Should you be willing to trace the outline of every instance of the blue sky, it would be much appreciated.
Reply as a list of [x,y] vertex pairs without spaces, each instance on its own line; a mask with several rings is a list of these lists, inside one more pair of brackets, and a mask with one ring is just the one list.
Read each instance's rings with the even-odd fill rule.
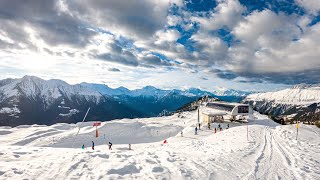
[[301,83],[320,84],[320,13],[320,0],[217,0],[213,1],[205,0],[142,0],[138,1],[124,0],[84,0],[80,1],[72,0],[31,0],[27,2],[16,0],[1,0],[0,5],[0,78],[17,78],[26,75],[35,75],[46,79],[57,78],[73,83],[85,82],[104,83],[112,87],[124,86],[132,89],[150,85],[162,88],[186,88],[195,87],[210,90],[229,88],[245,90],[253,90],[264,91],[279,89]]

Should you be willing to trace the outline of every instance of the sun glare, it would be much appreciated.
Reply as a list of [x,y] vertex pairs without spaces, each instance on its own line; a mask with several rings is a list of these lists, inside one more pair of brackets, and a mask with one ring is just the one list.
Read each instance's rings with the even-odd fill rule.
[[22,67],[26,70],[33,70],[31,71],[44,70],[50,68],[54,63],[54,61],[50,57],[38,55],[31,55],[28,59],[23,61],[22,63]]

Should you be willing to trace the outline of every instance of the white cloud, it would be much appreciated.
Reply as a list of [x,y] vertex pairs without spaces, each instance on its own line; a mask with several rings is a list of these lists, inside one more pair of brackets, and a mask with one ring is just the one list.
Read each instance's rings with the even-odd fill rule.
[[182,19],[180,16],[173,15],[169,15],[168,17],[167,15],[167,22],[168,26],[175,26],[181,24],[183,20]]
[[208,65],[215,65],[215,63],[219,63],[219,61],[223,61],[224,60],[228,50],[226,43],[219,38],[217,37],[213,37],[206,33],[200,32],[196,34],[194,34],[191,38],[191,40],[195,41],[195,46],[198,50],[200,52],[196,54],[196,59],[203,61],[201,64]]
[[191,18],[192,20],[200,23],[201,28],[206,31],[210,30],[214,30],[222,28],[225,26],[231,29],[235,26],[242,17],[242,13],[245,11],[245,7],[242,6],[238,0],[221,0],[223,1],[219,1],[219,3],[209,17],[195,17]]
[[[259,12],[255,12],[249,15],[234,28],[232,32],[241,43],[229,49],[229,55],[232,60],[232,62],[226,66],[231,70],[241,73],[252,73],[256,74],[271,73],[281,73],[304,72],[311,70],[318,69],[320,66],[320,62],[317,57],[320,57],[319,44],[319,36],[320,30],[318,25],[310,27],[305,26],[309,20],[304,17],[298,18],[289,17],[282,14],[276,14],[268,10],[266,10]],[[297,25],[299,22],[304,32],[302,32]]]
[[318,0],[296,0],[294,1],[302,7],[309,11],[310,13],[315,15],[319,13],[320,11],[320,1]]
[[232,32],[236,37],[236,38],[241,40],[242,42],[247,43],[252,45],[256,45],[257,43],[257,39],[262,36],[269,35],[275,35],[279,34],[283,35],[288,36],[285,32],[284,34],[283,31],[288,31],[288,27],[290,32],[291,28],[295,28],[288,21],[291,19],[287,17],[282,15],[278,15],[273,12],[269,10],[265,10],[260,12],[256,11],[252,13],[243,20],[239,22],[239,23],[232,31]]
[[155,37],[156,35],[155,40],[155,44],[160,44],[158,45],[168,42],[173,42],[177,41],[180,37],[180,35],[179,31],[178,31],[174,29],[170,29],[165,31],[161,30],[156,32]]
[[180,5],[182,4],[180,0],[151,0],[153,1],[145,0],[138,1],[124,0],[121,1],[117,0],[107,0],[109,1],[101,0],[94,1],[88,0],[84,0],[82,1],[76,1],[70,2],[69,7],[74,13],[73,14],[89,22],[94,25],[122,36],[130,37],[136,40],[143,39],[147,36],[151,36],[157,31],[165,27],[167,20],[168,11],[170,7],[173,3]]

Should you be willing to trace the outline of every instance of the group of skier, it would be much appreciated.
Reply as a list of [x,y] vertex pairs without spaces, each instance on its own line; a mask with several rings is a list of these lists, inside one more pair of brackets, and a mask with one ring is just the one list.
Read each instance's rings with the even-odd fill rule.
[[[216,133],[218,129],[219,130],[222,131],[223,129],[220,124],[218,124],[218,128],[215,127],[214,129],[214,133]],[[199,131],[200,129],[200,124],[199,122],[198,127],[196,125],[195,130],[195,135],[199,134],[198,133],[198,129]],[[211,127],[211,125],[209,122],[208,124],[208,128],[210,131]],[[230,125],[228,123],[226,129],[229,129]],[[182,135],[182,130],[181,132],[181,137]],[[199,129],[198,128],[199,126]]]
[[[199,134],[198,133],[198,130],[200,130],[201,125],[202,124],[198,123],[195,128],[195,135]],[[214,129],[214,133],[216,133],[218,129],[219,130],[222,131],[223,130],[220,124],[218,124],[218,128],[215,127]],[[112,150],[112,144],[110,141],[108,144],[109,150]],[[95,148],[95,144],[93,140],[92,142],[92,150],[96,149]],[[209,124],[208,122],[208,128],[210,131],[211,126],[210,122]],[[183,131],[180,132],[181,136],[182,138],[183,136]],[[229,129],[230,126],[229,125],[228,123],[226,129]],[[83,143],[82,148],[83,149],[85,149],[85,145]],[[168,141],[164,140],[163,144],[166,144],[167,142]],[[131,150],[131,144],[129,144],[129,150]]]
[[[108,144],[109,150],[112,150],[112,144],[110,141]],[[95,144],[93,140],[92,143],[92,147],[91,145],[92,150],[95,150]],[[85,149],[85,145],[83,143],[82,148],[83,149]],[[129,149],[131,149],[131,144],[129,144]]]

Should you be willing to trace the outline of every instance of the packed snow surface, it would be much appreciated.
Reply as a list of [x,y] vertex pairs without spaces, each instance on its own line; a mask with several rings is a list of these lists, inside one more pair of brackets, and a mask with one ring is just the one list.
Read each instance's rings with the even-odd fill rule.
[[[87,122],[83,124],[57,124],[50,126],[19,126],[14,128],[0,127],[0,179],[172,179],[176,180],[183,179],[320,179],[320,129],[314,126],[300,124],[298,140],[296,140],[296,129],[295,125],[280,126],[265,116],[259,114],[255,114],[256,119],[250,119],[249,123],[243,124],[237,122],[228,122],[221,124],[223,130],[216,133],[211,129],[219,125],[214,123],[210,130],[203,126],[196,136],[194,130],[197,119],[197,112],[188,112],[183,114],[164,117],[141,119],[127,119],[104,122],[98,127],[99,137],[95,139],[95,127],[91,127],[93,122]],[[107,144],[110,140],[113,144],[112,150],[108,150]],[[91,141],[95,142],[95,150],[91,150]],[[76,139],[74,137],[78,130],[80,126],[80,132]],[[128,143],[132,143],[132,150],[128,149]],[[230,124],[230,129],[225,129],[228,123]],[[81,150],[83,144],[87,147]],[[166,138],[167,144],[162,143]],[[183,130],[183,137],[179,134]],[[75,139],[74,148],[72,145]]]
[[297,86],[295,87],[282,90],[274,92],[260,93],[248,95],[246,99],[248,100],[255,101],[273,101],[277,103],[284,104],[309,104],[316,103],[320,102],[320,86],[318,86],[312,87],[314,86],[307,87],[301,86]]

